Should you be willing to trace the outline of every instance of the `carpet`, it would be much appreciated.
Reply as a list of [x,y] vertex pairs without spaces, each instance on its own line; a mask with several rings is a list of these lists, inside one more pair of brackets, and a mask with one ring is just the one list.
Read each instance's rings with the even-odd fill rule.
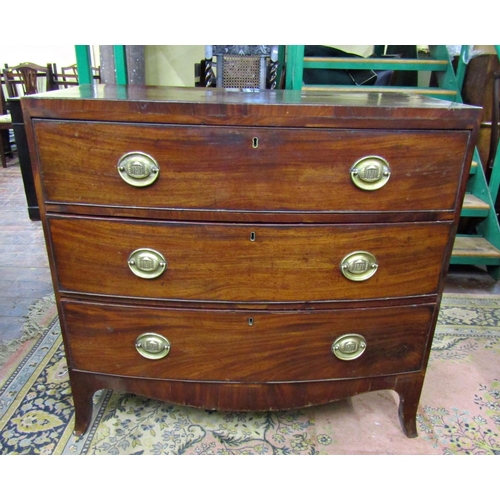
[[493,295],[444,295],[417,418],[418,438],[408,439],[402,432],[397,415],[399,397],[392,391],[373,392],[318,407],[292,411],[243,413],[206,411],[164,403],[125,393],[103,390],[95,394],[93,420],[87,433],[79,438],[73,435],[73,410],[71,393],[57,315],[52,298],[43,298],[43,307],[35,307],[36,314],[27,321],[39,335],[23,343],[0,369],[0,454],[93,455],[424,455],[500,455],[500,299]]

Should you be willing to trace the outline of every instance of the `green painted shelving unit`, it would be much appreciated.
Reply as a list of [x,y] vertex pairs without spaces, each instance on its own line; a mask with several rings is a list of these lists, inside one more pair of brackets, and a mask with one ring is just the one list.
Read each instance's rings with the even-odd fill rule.
[[[446,45],[429,46],[424,58],[408,59],[398,59],[379,57],[364,58],[342,57],[304,57],[304,45],[287,45],[286,50],[286,88],[307,91],[326,91],[393,92],[398,91],[421,94],[436,98],[462,103],[461,90],[468,58],[468,46],[463,46],[455,71],[453,64]],[[467,228],[467,232],[458,234],[454,245],[451,264],[457,264],[485,266],[492,277],[497,281],[500,277],[500,228],[495,208],[495,204],[500,184],[500,153],[497,153],[489,185],[486,179],[479,155],[476,149],[470,171],[466,194],[462,208],[460,228]],[[303,69],[337,69],[356,70],[363,69],[425,72],[430,72],[435,76],[436,86],[394,87],[383,86],[327,85],[307,85],[303,83]],[[500,58],[500,46],[495,46],[498,55]],[[380,50],[380,46],[376,46],[375,51]]]

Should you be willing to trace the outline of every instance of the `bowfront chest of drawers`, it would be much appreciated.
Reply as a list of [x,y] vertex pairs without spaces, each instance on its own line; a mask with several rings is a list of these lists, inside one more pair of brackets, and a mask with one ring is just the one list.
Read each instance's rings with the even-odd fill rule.
[[325,403],[369,391],[392,389],[400,395],[400,419],[406,435],[416,436],[415,419],[464,191],[480,114],[480,109],[417,96],[360,93],[304,94],[294,91],[239,92],[196,88],[102,86],[86,86],[27,97],[22,101],[75,405],[77,433],[85,432],[92,416],[92,393],[101,388],[126,391],[179,404],[230,411],[290,409]]

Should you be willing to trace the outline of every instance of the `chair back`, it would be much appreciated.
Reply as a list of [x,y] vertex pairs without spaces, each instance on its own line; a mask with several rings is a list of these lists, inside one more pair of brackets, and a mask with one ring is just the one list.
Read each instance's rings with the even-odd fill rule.
[[7,113],[6,104],[5,93],[4,88],[6,87],[3,74],[2,72],[0,75],[0,115],[8,114]]
[[78,85],[78,76],[77,72],[76,65],[71,66],[67,67],[62,67],[59,72],[56,63],[52,63],[47,65],[47,90],[54,90],[66,88]]
[[13,67],[5,67],[3,70],[3,74],[7,91],[8,97],[19,97],[22,95],[29,95],[39,93],[39,78],[47,78],[47,68],[33,63],[23,63]]
[[6,155],[12,157],[13,146],[15,142],[11,133],[13,127],[12,118],[6,108],[6,101],[4,93],[5,82],[4,81],[3,74],[0,74],[0,162],[3,168],[7,167]]
[[[54,90],[66,88],[79,85],[77,65],[76,64],[65,67],[61,67],[59,72],[56,63],[47,64],[47,90]],[[100,82],[100,67],[92,67],[93,81]]]
[[[224,88],[247,89],[257,89],[276,88],[277,52],[277,46],[265,45],[226,46],[220,45],[206,46],[206,57],[204,63],[204,80],[205,86],[214,86]],[[214,56],[215,60],[216,75],[214,74],[211,63]]]
[[3,68],[2,73],[4,87],[6,91],[6,96],[10,98],[14,97],[18,97],[23,94],[23,82],[20,74],[7,66]]

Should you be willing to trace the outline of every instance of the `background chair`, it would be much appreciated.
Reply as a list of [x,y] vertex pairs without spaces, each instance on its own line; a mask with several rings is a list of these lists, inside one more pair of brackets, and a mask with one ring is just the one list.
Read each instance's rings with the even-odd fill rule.
[[47,71],[45,67],[40,66],[33,63],[23,63],[13,68],[15,70],[20,74],[23,82],[24,90],[24,94],[27,95],[35,94],[39,92],[38,81],[39,83],[39,77],[46,77]]
[[2,71],[2,78],[5,90],[4,98],[6,96],[10,98],[13,97],[18,97],[23,94],[23,83],[21,75],[16,71],[6,65]]
[[47,68],[33,63],[23,63],[13,67],[4,67],[3,74],[8,96],[9,97],[19,97],[23,95],[28,95],[35,94],[46,89]]
[[[67,88],[79,85],[78,72],[76,64],[65,67],[61,67],[59,72],[56,63],[51,63],[47,65],[47,91]],[[92,67],[92,73],[94,81],[100,83],[100,67]]]
[[35,94],[46,89],[47,68],[31,63],[24,63],[14,67],[4,66],[3,71],[4,83],[6,91],[7,108],[10,114],[20,168],[28,207],[28,213],[31,220],[36,221],[40,220],[40,213],[34,185],[34,181],[22,110],[21,103],[21,97],[25,95]]
[[14,129],[10,113],[7,112],[6,107],[6,103],[4,93],[4,81],[2,77],[0,80],[0,156],[3,169],[7,167],[6,157],[8,156],[12,157],[13,150],[12,146],[16,143],[10,138],[13,137],[13,133],[9,132]]
[[78,77],[76,65],[67,67],[62,67],[59,72],[56,63],[49,63],[47,66],[47,91],[60,89],[78,85]]
[[205,58],[199,65],[195,65],[195,82],[198,86],[243,89],[273,89],[281,87],[277,78],[278,62],[278,46],[266,45],[240,45],[236,46],[208,45],[205,49]]

